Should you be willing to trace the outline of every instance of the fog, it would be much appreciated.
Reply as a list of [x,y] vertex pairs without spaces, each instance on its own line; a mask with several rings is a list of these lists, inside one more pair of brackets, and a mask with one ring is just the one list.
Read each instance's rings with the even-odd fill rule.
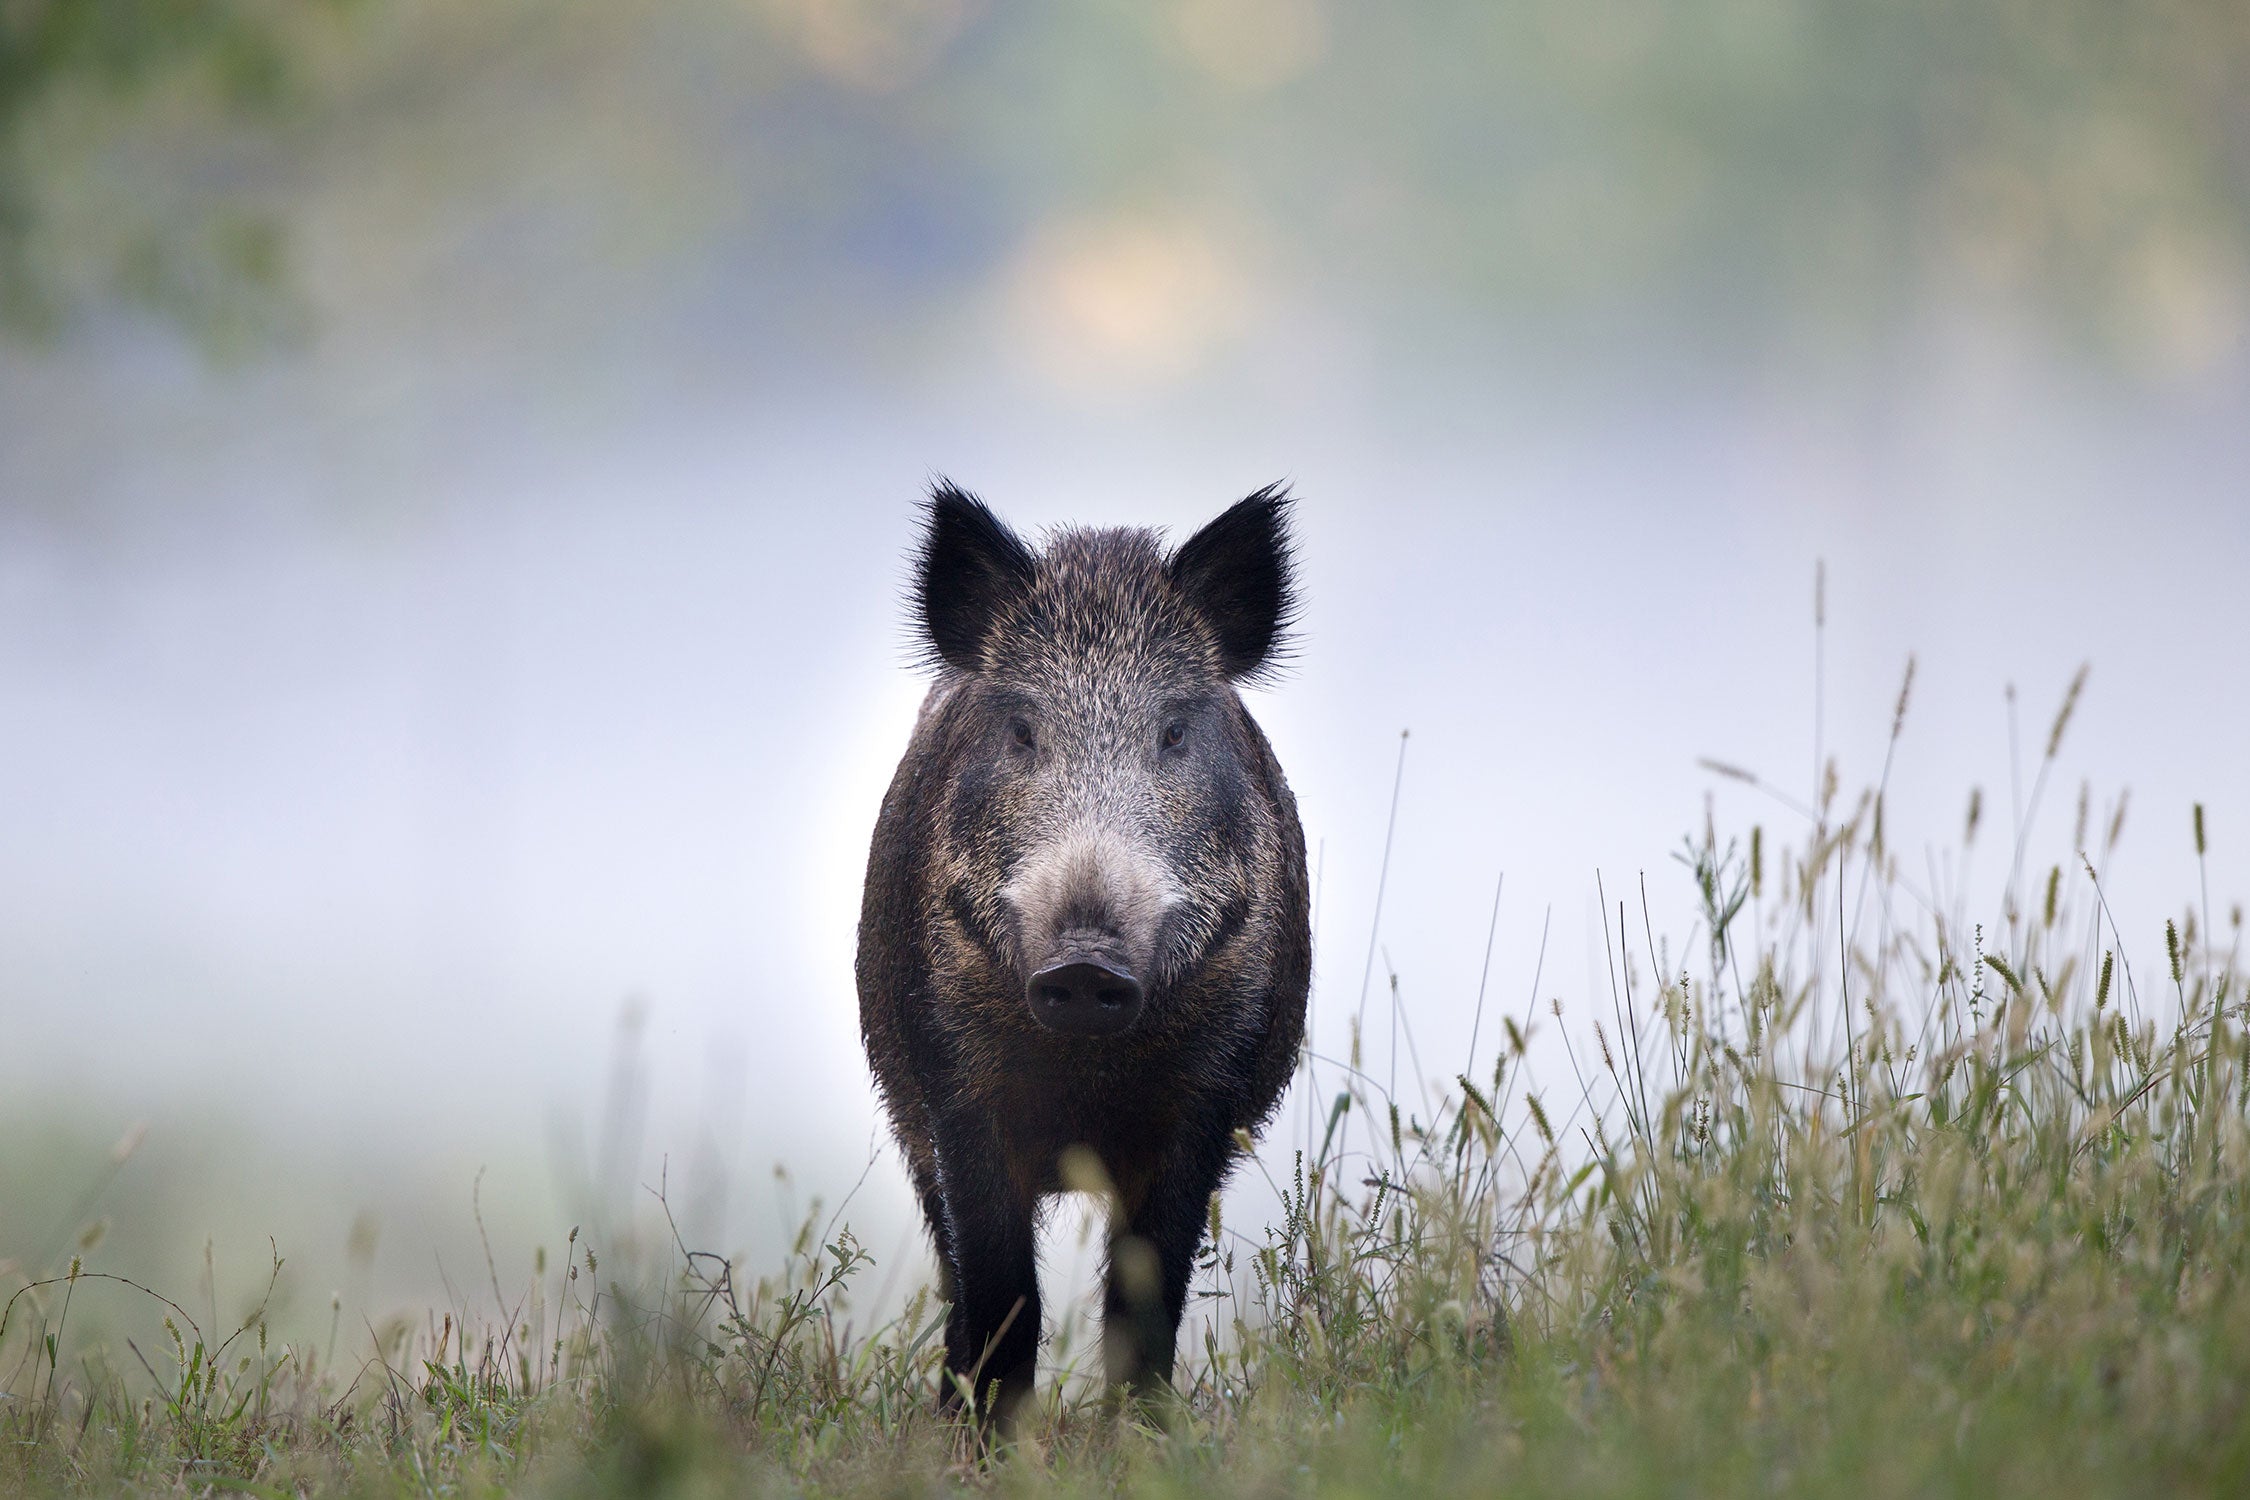
[[[1507,285],[1424,276],[1411,221],[1381,262],[1342,220],[1300,226],[1224,167],[1319,169],[1232,115],[1201,167],[1064,192],[987,140],[980,158],[916,112],[959,107],[1020,16],[1004,7],[964,18],[904,82],[829,69],[815,37],[787,84],[748,69],[737,135],[713,134],[711,88],[625,129],[683,62],[652,43],[598,64],[563,50],[456,69],[409,109],[349,69],[324,108],[376,130],[291,125],[264,170],[292,238],[291,333],[247,353],[217,352],[165,317],[97,302],[52,338],[0,344],[0,1080],[17,1120],[64,1113],[94,1132],[228,1120],[283,1167],[204,1159],[230,1222],[172,1219],[192,1238],[285,1217],[332,1259],[368,1195],[356,1163],[391,1162],[390,1197],[459,1232],[478,1163],[511,1180],[518,1231],[554,1239],[585,1202],[693,1169],[738,1185],[708,1232],[767,1245],[774,1162],[833,1203],[874,1163],[850,1211],[881,1249],[910,1241],[908,1210],[858,1047],[851,954],[868,834],[922,690],[901,588],[923,488],[944,473],[1029,531],[1074,523],[1159,525],[1175,537],[1269,480],[1293,486],[1305,608],[1294,669],[1250,698],[1295,787],[1319,872],[1314,1050],[1341,1058],[1370,972],[1368,1070],[1388,1070],[1390,972],[1432,1079],[1463,1069],[1498,881],[1484,1054],[1498,1009],[1606,996],[1597,885],[1685,941],[1694,894],[1672,854],[1692,831],[1801,833],[1788,806],[1699,762],[1738,764],[1806,802],[1829,755],[1849,790],[1880,775],[1907,659],[1918,666],[1885,810],[1904,865],[1996,912],[2020,800],[2072,673],[2092,667],[2026,858],[2065,863],[2080,783],[2101,815],[2130,787],[2126,839],[2103,879],[2124,940],[2150,956],[2199,884],[2189,809],[2207,805],[2216,920],[2250,885],[2241,645],[2250,632],[2250,366],[2239,240],[2212,238],[2178,328],[2085,290],[1923,278],[1890,300],[1808,304],[1757,265],[1715,306],[1685,280],[1589,260],[1585,285],[1544,280],[1543,209],[1508,199],[1471,256]],[[548,74],[622,96],[557,139],[523,91]],[[411,1294],[442,1231],[411,1226],[386,1241],[386,1289]],[[989,213],[933,202],[912,161],[947,181],[1015,182]],[[1282,99],[1343,67],[1332,26],[1302,75],[1256,86]],[[703,174],[711,157],[759,164],[735,207]],[[2084,307],[2158,338],[2103,344],[2066,316]],[[1270,1149],[1303,1139],[1307,1103],[1293,1090]],[[893,215],[878,231],[827,203],[844,191]],[[1984,789],[1988,832],[1960,853],[1970,789]],[[1042,148],[1060,162],[1103,158],[1099,133]],[[904,159],[859,136],[907,116]],[[1661,266],[1727,249],[1653,242]]]

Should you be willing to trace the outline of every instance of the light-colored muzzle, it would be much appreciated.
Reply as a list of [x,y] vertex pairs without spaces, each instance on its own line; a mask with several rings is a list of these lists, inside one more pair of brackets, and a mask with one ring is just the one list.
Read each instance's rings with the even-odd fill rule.
[[1131,838],[1101,824],[1083,823],[1027,857],[1001,894],[1015,915],[1030,970],[1026,983],[1026,1000],[1038,1022],[1060,1032],[1093,1036],[1117,1035],[1131,1029],[1142,1012],[1161,919],[1183,897],[1169,870]]

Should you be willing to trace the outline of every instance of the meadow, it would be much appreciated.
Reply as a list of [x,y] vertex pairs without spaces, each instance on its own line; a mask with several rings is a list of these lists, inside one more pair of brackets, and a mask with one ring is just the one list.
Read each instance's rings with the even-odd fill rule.
[[[1833,772],[1810,806],[1773,789],[1774,824],[1692,834],[1671,866],[1601,892],[1609,992],[1567,1007],[1526,975],[1477,995],[1475,1065],[1395,1097],[1352,1058],[1329,1059],[1316,1136],[1275,1179],[1270,1223],[1214,1222],[1197,1293],[1210,1326],[1168,1400],[1120,1405],[1084,1376],[1084,1347],[1063,1339],[1024,1432],[996,1452],[935,1413],[942,1310],[926,1290],[879,1314],[879,1269],[841,1216],[813,1212],[785,1265],[749,1266],[667,1235],[623,1261],[576,1231],[519,1286],[490,1265],[493,1296],[322,1339],[280,1341],[258,1314],[218,1327],[176,1290],[115,1280],[95,1240],[13,1273],[0,1340],[0,1495],[1003,1494],[2235,1494],[2250,1492],[2249,1032],[2239,910],[2189,891],[2161,935],[2119,932],[2104,883],[2125,813],[2079,792],[2068,864],[2028,868],[2024,853],[2076,700],[2075,686],[2040,743],[2019,813],[1970,802],[1959,834],[2012,872],[1995,906],[1978,910],[1887,842],[1884,780],[1846,795]],[[142,1306],[159,1341],[89,1345],[70,1330],[93,1298]],[[1643,881],[1690,881],[1701,918],[1668,942],[1648,918]],[[2146,835],[2207,843],[2201,807]],[[1565,1040],[1559,1070],[1534,1034]]]

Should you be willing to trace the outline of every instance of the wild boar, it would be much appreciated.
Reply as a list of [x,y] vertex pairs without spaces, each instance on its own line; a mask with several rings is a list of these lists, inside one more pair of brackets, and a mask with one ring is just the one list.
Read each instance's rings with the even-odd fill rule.
[[1066,1187],[1065,1154],[1090,1151],[1112,1186],[1102,1345],[1109,1381],[1139,1388],[1170,1381],[1179,1322],[1213,1195],[1234,1163],[1238,1132],[1259,1130],[1280,1102],[1302,1039],[1311,960],[1305,844],[1294,799],[1270,745],[1236,691],[1274,671],[1294,609],[1287,492],[1272,486],[1237,503],[1172,551],[1151,529],[1059,530],[1035,551],[973,496],[942,482],[933,487],[915,573],[916,629],[935,677],[878,817],[864,890],[856,968],[864,1045],[934,1242],[946,1298],[947,1402],[968,1386],[978,1418],[1007,1420],[1031,1390],[1042,1325],[1034,1235],[1043,1200]]

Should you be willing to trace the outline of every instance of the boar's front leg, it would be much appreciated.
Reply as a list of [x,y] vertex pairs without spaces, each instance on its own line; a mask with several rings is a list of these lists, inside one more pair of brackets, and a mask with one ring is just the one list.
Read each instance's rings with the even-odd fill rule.
[[1128,1201],[1110,1231],[1110,1262],[1104,1301],[1103,1342],[1105,1372],[1110,1384],[1143,1389],[1170,1383],[1176,1342],[1196,1255],[1206,1230],[1209,1200],[1224,1178],[1232,1139],[1223,1119],[1213,1119],[1187,1129],[1137,1202]]
[[946,1385],[941,1400],[950,1409],[958,1406],[962,1381],[974,1390],[974,1409],[980,1424],[998,1419],[1004,1429],[1032,1393],[1041,1322],[1036,1264],[1035,1205],[1018,1190],[1007,1171],[1000,1143],[989,1126],[963,1114],[937,1120],[937,1180],[952,1299],[946,1330]]

